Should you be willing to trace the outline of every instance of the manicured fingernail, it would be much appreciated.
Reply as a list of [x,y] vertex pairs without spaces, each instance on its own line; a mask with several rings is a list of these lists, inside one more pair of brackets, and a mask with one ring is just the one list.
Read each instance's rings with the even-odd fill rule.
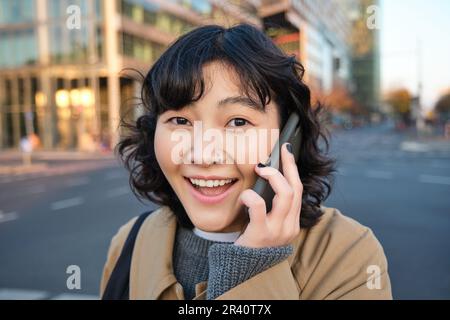
[[258,165],[256,165],[260,168],[266,167],[266,165],[262,163],[258,163]]
[[292,150],[292,145],[289,143],[287,143],[286,148],[291,154],[293,153]]

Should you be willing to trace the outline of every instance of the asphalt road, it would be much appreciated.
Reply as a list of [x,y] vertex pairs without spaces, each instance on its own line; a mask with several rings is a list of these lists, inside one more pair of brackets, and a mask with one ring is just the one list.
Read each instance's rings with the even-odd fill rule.
[[[105,162],[105,166],[92,171],[84,171],[80,161],[80,170],[67,174],[48,175],[44,173],[28,178],[0,180],[0,299],[5,298],[61,299],[94,298],[98,295],[99,282],[110,239],[120,226],[134,216],[153,207],[139,203],[129,190],[127,175],[124,169]],[[332,194],[325,204],[339,209],[345,214],[370,227],[383,245],[388,260],[394,298],[401,299],[450,299],[450,153],[446,151],[410,152],[401,149],[401,144],[405,137],[399,134],[392,134],[388,128],[367,128],[335,133],[333,137],[331,153],[338,158],[338,170]],[[69,265],[78,265],[81,271],[81,289],[69,290],[65,282],[70,275],[65,272]]]
[[404,136],[392,133],[386,128],[378,128],[342,132],[332,139],[332,153],[337,157],[339,169],[332,194],[325,205],[338,208],[345,214],[370,227],[383,246],[388,260],[388,267],[395,299],[450,299],[450,155],[449,151],[411,152],[403,151],[401,147]]

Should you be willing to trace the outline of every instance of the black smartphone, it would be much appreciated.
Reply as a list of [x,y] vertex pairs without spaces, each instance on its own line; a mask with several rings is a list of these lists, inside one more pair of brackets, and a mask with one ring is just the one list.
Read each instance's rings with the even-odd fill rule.
[[[287,142],[291,143],[295,160],[297,163],[301,143],[300,120],[299,116],[297,112],[292,112],[283,128],[278,140],[274,147],[266,164],[266,165],[282,171],[280,153],[282,145]],[[257,193],[265,200],[267,212],[271,211],[273,198],[275,194],[267,180],[259,176],[252,189]]]

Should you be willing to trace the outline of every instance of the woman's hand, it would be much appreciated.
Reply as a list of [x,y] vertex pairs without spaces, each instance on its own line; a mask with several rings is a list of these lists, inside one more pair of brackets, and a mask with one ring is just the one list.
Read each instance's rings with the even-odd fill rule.
[[255,172],[268,181],[275,193],[272,204],[272,210],[266,214],[266,207],[264,199],[254,191],[250,189],[245,190],[241,193],[240,200],[248,209],[250,221],[242,235],[235,241],[235,245],[257,248],[283,246],[288,244],[300,233],[300,213],[301,209],[303,188],[293,154],[287,148],[288,142],[282,146],[281,158],[283,169],[283,174],[275,168],[269,167],[262,167],[255,166]]

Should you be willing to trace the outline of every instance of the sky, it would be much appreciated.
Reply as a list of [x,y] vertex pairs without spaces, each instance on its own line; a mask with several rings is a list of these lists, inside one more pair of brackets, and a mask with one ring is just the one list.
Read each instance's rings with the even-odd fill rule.
[[380,0],[381,21],[380,26],[381,56],[381,71],[382,91],[386,92],[394,88],[405,87],[415,95],[418,91],[418,78],[422,80],[422,102],[424,109],[431,109],[444,91],[450,89],[450,0]]

